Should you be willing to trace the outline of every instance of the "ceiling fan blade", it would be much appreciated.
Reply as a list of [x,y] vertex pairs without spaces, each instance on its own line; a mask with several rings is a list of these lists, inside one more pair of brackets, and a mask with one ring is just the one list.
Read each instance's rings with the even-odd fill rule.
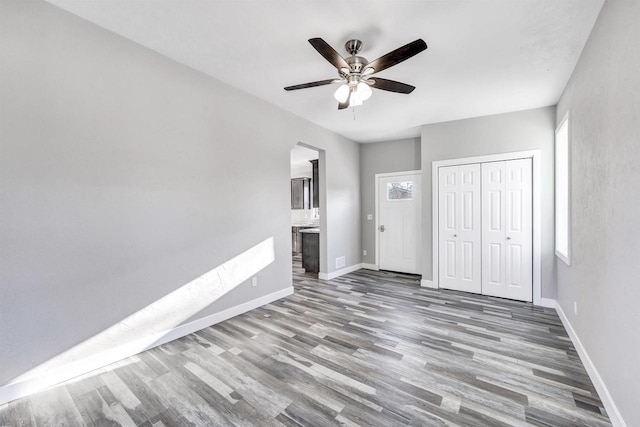
[[407,84],[391,80],[376,77],[371,79],[371,87],[387,91],[405,94],[411,93],[415,88],[415,87]]
[[285,87],[284,90],[288,91],[301,89],[319,86],[330,84],[336,82],[336,79],[326,79],[328,80],[324,80],[312,82]]
[[329,62],[333,65],[339,70],[343,68],[350,70],[350,66],[349,65],[340,54],[321,38],[313,38],[308,40],[311,45]]
[[345,102],[342,102],[338,104],[338,110],[346,109],[350,104],[350,100],[352,92],[353,91],[349,91],[349,94]]
[[410,58],[427,49],[427,44],[422,39],[418,39],[401,47],[369,63],[365,68],[363,74],[371,74],[376,73],[402,62]]

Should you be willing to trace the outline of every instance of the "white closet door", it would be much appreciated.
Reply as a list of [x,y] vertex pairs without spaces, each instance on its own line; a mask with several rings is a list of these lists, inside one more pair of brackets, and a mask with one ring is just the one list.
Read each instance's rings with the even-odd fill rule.
[[526,301],[532,301],[532,172],[531,159],[521,159],[501,162],[482,163],[482,294]]
[[532,302],[532,264],[533,260],[532,239],[532,159],[526,159],[506,161],[506,201],[505,205],[506,211],[505,219],[506,245],[506,258],[505,265],[506,291],[505,298]]
[[505,162],[482,163],[482,269],[483,273],[482,284],[482,293],[488,295],[503,296],[505,292],[505,274],[504,259],[506,240],[504,215],[505,211]]
[[480,164],[465,165],[439,168],[439,279],[440,287],[450,289],[476,293],[481,293],[481,259],[480,180]]

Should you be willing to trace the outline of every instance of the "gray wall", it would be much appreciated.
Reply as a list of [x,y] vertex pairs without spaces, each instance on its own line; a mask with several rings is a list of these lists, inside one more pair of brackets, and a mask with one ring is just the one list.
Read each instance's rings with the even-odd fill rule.
[[299,141],[324,150],[320,158],[327,164],[320,183],[327,193],[323,197],[322,226],[330,238],[324,242],[328,256],[323,259],[322,271],[333,272],[335,257],[346,256],[347,265],[361,263],[359,145],[43,2],[1,1],[0,6],[0,130],[0,385],[101,331],[271,236],[275,242],[275,261],[260,272],[256,289],[245,282],[201,311],[190,315],[187,322],[291,286],[290,193],[290,149]]
[[[566,112],[570,111],[572,234],[572,262],[570,267],[558,260],[558,300],[604,382],[628,426],[640,426],[640,363],[640,312],[638,306],[640,296],[640,1],[606,1],[573,74],[559,102],[556,116],[558,124]],[[577,316],[573,312],[574,301],[578,306]]]
[[[360,151],[360,177],[362,216],[361,220],[362,228],[362,249],[367,250],[367,255],[362,256],[362,263],[375,264],[375,174],[382,173],[416,170],[421,170],[420,143],[420,138],[413,138],[394,141],[376,143],[362,144]],[[367,220],[368,213],[374,215],[374,220]]]
[[541,149],[541,173],[542,177],[541,190],[541,209],[542,259],[541,294],[543,298],[555,298],[556,279],[555,274],[554,223],[554,150],[555,106],[537,109],[422,126],[423,208],[423,241],[423,279],[432,280],[432,161],[537,149]]

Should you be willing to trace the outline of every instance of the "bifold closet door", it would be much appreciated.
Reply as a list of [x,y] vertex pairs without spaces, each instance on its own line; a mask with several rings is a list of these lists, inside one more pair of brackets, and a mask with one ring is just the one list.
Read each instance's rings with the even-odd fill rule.
[[531,158],[498,162],[483,163],[481,167],[482,173],[482,294],[524,301],[532,301],[532,163]]
[[481,221],[480,217],[481,209],[480,164],[464,165],[439,168],[439,228],[438,232],[439,240],[439,286],[449,289],[477,293],[481,293]]

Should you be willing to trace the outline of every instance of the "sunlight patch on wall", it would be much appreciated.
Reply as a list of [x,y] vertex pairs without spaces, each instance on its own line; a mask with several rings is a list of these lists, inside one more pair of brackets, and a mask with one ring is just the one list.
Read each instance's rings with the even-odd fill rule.
[[79,374],[95,368],[98,360],[118,360],[118,354],[127,355],[133,354],[156,343],[171,330],[195,314],[201,311],[275,261],[274,238],[270,237],[219,266],[213,269],[145,307],[105,330],[19,376],[10,381],[9,385],[27,381],[45,375],[49,378],[48,382],[54,383],[52,378],[58,378],[58,382],[68,379],[71,371]]

